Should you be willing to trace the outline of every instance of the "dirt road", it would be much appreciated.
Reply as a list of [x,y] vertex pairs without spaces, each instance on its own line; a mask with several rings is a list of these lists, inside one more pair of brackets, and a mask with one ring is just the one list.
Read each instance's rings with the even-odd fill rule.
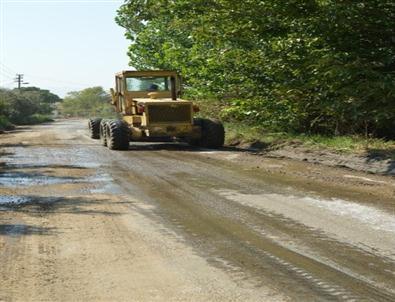
[[0,196],[0,301],[395,301],[395,182],[393,178],[360,174],[345,170],[324,168],[314,165],[256,157],[236,150],[194,150],[185,145],[152,143],[130,145],[130,151],[111,151],[87,137],[85,120],[63,120],[52,124],[25,128],[0,136],[1,153]]

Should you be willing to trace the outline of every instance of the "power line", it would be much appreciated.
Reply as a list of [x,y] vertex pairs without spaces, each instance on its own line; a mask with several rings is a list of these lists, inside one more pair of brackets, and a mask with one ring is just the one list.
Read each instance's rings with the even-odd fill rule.
[[[23,74],[28,76],[31,78],[35,78],[41,80],[43,80],[50,83],[54,83],[70,85],[83,87],[87,87],[91,85],[85,83],[68,81],[58,80],[54,78],[49,78],[43,77],[39,75],[27,74]],[[0,61],[0,71],[2,74],[13,77],[17,72]],[[1,71],[2,69],[4,71],[2,72]]]
[[15,73],[10,73],[4,70],[3,71],[0,67],[0,74],[1,74],[7,77],[13,78]]
[[10,83],[4,84],[5,80],[14,80],[14,76],[15,72],[13,72],[11,68],[9,68],[1,62],[0,63],[0,82],[1,82],[3,86],[8,86],[9,84]]
[[16,82],[12,81],[10,82],[2,83],[0,86],[3,87],[9,86],[10,85]]
[[1,62],[0,63],[0,68],[5,72],[13,75],[14,74],[17,72],[12,69],[8,67],[4,64]]
[[87,84],[79,82],[80,83],[74,82],[66,81],[46,78],[41,76],[30,74],[25,74],[28,75],[30,77],[46,81],[46,82],[55,83],[71,85],[85,87],[87,87],[91,85]]
[[8,80],[12,80],[12,84],[14,81],[13,82],[14,78],[14,77],[7,74],[0,69],[0,82],[3,86],[6,85],[6,86],[10,84],[4,84],[4,82]]
[[16,73],[10,73],[4,70],[3,71],[0,67],[0,73],[4,75],[5,76],[10,77],[14,77],[12,76]]
[[5,73],[0,70],[0,74],[2,77],[3,78],[10,79],[14,79],[13,76],[11,76]]
[[[22,74],[22,79],[20,80],[23,81],[23,76],[29,76],[29,78],[31,78],[44,81],[45,82],[53,84],[58,84],[75,86],[82,87],[88,87],[92,85],[90,84],[80,82],[66,81],[54,78],[49,78],[38,75],[28,74]],[[5,78],[10,79],[15,79],[15,82],[18,83],[18,74],[17,72],[0,61],[0,74],[4,75]],[[16,74],[16,78],[14,78],[14,74]],[[21,86],[23,84],[25,84],[21,82]],[[19,88],[19,83],[18,86]],[[58,86],[60,85],[55,85]]]

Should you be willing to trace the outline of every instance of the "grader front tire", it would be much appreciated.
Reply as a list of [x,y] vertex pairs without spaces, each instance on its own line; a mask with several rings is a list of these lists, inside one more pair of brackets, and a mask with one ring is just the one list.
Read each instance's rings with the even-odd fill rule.
[[211,148],[219,148],[223,146],[224,145],[225,133],[224,128],[222,124],[219,120],[211,119],[203,119],[202,122],[202,144],[204,147]]
[[195,126],[200,126],[202,135],[200,139],[194,139],[189,140],[189,144],[193,146],[197,146],[209,148],[219,148],[224,145],[225,133],[224,128],[222,124],[219,120],[213,119],[209,119],[197,118],[193,120]]
[[109,121],[106,126],[106,135],[107,145],[109,149],[114,150],[128,150],[129,146],[129,129],[127,125],[123,122],[119,120],[118,120]]

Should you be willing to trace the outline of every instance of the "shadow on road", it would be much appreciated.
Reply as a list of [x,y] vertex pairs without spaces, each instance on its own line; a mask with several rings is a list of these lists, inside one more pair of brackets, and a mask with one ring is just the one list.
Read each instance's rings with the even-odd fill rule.
[[[18,126],[14,129],[9,132],[16,133],[24,132],[28,131],[32,131],[32,127],[30,126],[24,125],[26,126]],[[40,125],[42,125],[41,123]]]
[[103,215],[110,216],[123,214],[119,212],[112,211],[105,209],[105,204],[106,205],[112,202],[106,199],[100,200],[82,197],[48,197],[23,195],[23,199],[26,201],[22,203],[14,203],[3,205],[1,205],[2,211],[9,211],[20,212],[34,216],[57,214],[93,215]]
[[36,235],[51,235],[56,233],[56,231],[52,228],[42,227],[23,224],[0,224],[0,236],[8,236],[15,237],[19,236]]
[[389,174],[395,174],[395,150],[370,149],[369,149],[367,153],[366,162],[369,163],[379,162],[383,162],[384,165],[386,165],[384,173]]
[[83,166],[75,165],[71,165],[47,164],[18,164],[6,163],[2,162],[4,163],[0,163],[0,170],[2,166],[3,167],[8,169],[7,170],[28,169],[40,169],[44,168],[49,169],[74,169],[78,170],[89,169],[89,168]]
[[6,144],[2,143],[4,144],[0,144],[0,148],[9,148],[22,147],[26,147],[30,146],[28,144],[18,143],[4,143]]
[[254,148],[249,149],[244,149],[236,147],[230,146],[223,147],[216,149],[212,149],[196,147],[184,143],[168,142],[161,143],[159,142],[131,142],[128,151],[173,151],[196,152],[213,151],[213,152],[217,151],[226,152],[251,152],[256,151]]

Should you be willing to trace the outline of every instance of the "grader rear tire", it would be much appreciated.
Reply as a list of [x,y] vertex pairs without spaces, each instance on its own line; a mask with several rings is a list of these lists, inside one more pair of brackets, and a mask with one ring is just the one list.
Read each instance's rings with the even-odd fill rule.
[[108,148],[112,150],[128,150],[129,146],[129,128],[125,122],[118,120],[113,120],[106,123],[106,140]]
[[224,144],[225,133],[224,128],[222,124],[219,120],[211,119],[203,119],[202,122],[202,146],[209,148],[219,148],[223,146]]
[[100,124],[102,119],[100,118],[92,118],[94,119],[90,119],[88,123],[89,134],[90,138],[95,139],[99,139],[100,137]]
[[107,144],[106,129],[108,120],[102,120],[100,124],[100,129],[99,134],[101,143],[103,146],[107,146]]

